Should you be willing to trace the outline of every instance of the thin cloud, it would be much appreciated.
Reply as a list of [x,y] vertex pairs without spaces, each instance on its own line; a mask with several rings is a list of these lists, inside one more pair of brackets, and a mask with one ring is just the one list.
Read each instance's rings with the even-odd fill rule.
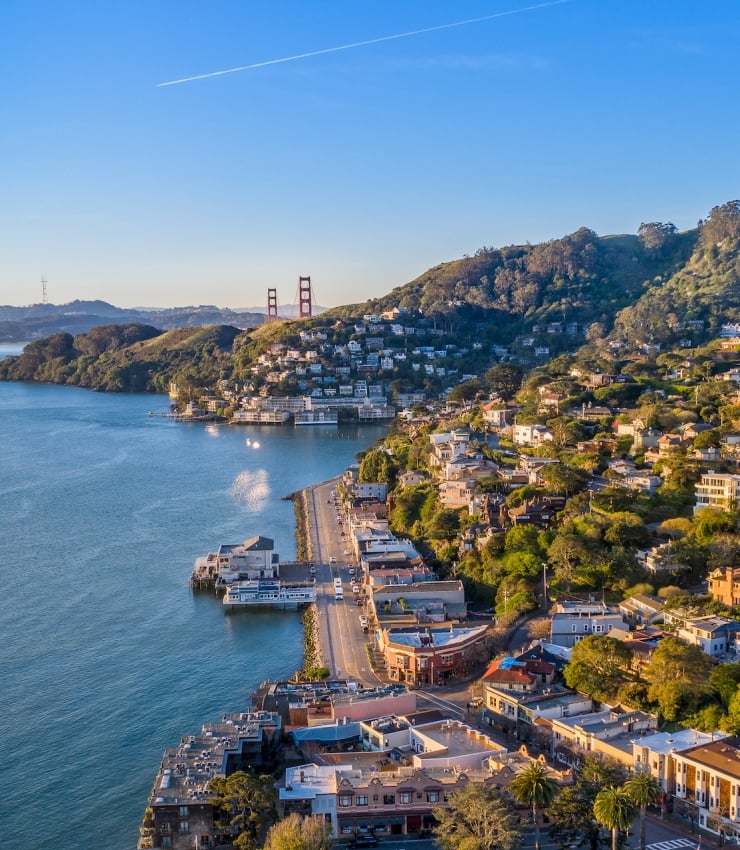
[[478,23],[500,18],[539,10],[565,4],[571,0],[550,0],[545,2],[471,19],[443,24],[402,33],[394,34],[348,44],[260,62],[242,66],[190,76],[156,84],[157,87],[166,87],[260,68],[281,63],[285,63],[375,44]]

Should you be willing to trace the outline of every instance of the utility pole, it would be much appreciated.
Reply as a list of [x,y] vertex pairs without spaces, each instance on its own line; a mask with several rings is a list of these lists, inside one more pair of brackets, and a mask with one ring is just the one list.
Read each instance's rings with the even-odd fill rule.
[[548,610],[548,599],[547,576],[547,563],[544,561],[542,565],[543,569],[543,607],[545,615],[547,616]]
[[42,275],[41,281],[42,285],[42,304],[48,304],[47,289],[47,279],[45,275]]

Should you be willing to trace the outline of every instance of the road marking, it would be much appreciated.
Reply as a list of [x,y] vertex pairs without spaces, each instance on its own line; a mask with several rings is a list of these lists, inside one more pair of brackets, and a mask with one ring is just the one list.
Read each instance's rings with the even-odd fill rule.
[[647,845],[646,850],[678,850],[678,848],[686,848],[698,846],[696,841],[686,838],[677,839],[664,841]]

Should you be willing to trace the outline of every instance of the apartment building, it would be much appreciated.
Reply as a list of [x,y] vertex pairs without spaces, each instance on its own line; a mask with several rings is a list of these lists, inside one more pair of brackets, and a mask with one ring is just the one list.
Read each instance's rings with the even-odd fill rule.
[[709,472],[702,475],[700,480],[695,486],[696,500],[694,510],[695,514],[708,507],[713,507],[725,510],[734,510],[738,504],[740,493],[740,475]]

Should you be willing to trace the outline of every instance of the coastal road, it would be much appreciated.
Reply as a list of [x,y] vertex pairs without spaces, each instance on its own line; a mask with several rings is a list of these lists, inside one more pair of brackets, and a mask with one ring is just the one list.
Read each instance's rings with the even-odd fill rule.
[[[354,555],[344,553],[351,548],[347,537],[342,537],[343,523],[337,520],[338,512],[334,497],[339,479],[332,480],[307,488],[307,498],[311,557],[317,568],[316,583],[323,663],[331,670],[333,676],[350,679],[371,686],[382,682],[371,669],[367,649],[367,635],[363,633],[359,617],[366,610],[356,604],[356,595],[350,590],[354,582],[349,572],[349,564],[354,564]],[[344,594],[343,600],[335,600],[334,581],[341,577]]]

